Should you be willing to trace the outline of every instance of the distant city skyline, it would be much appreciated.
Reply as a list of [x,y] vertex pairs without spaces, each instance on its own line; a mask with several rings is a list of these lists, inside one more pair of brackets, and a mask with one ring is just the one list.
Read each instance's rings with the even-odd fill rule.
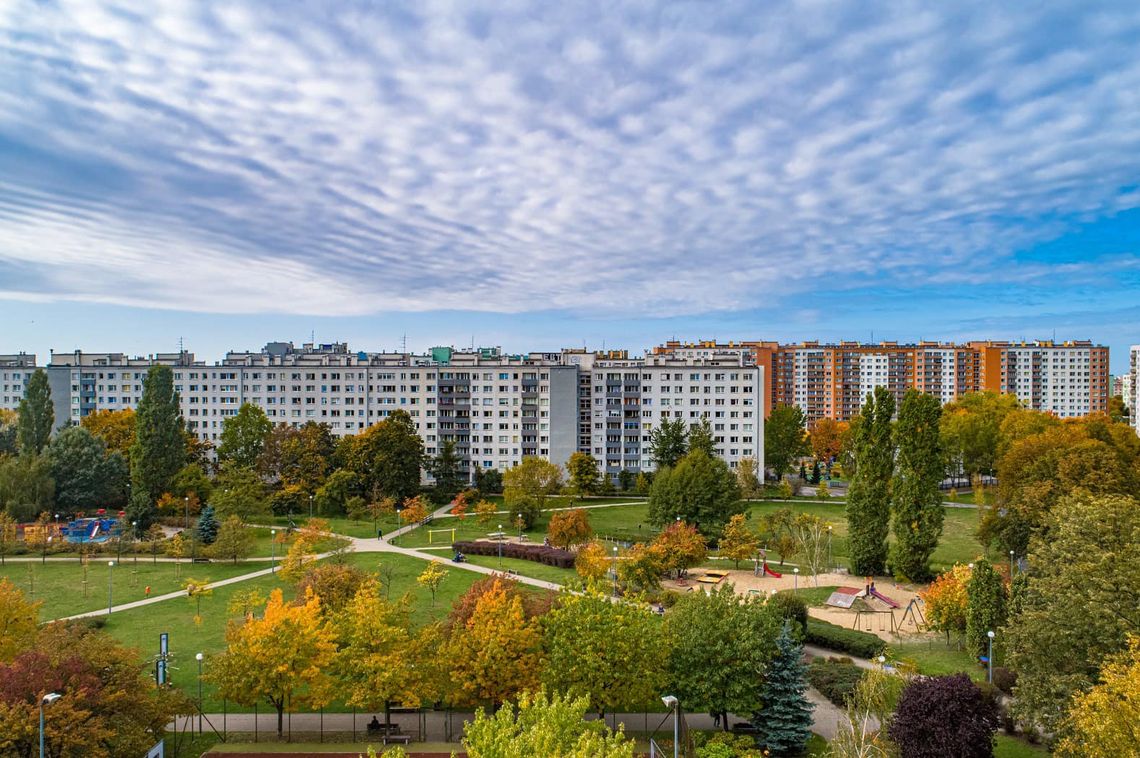
[[497,345],[511,351],[579,346],[641,350],[669,339],[871,340],[1084,339],[1110,346],[1113,374],[1127,371],[1129,345],[1140,342],[1140,137],[1132,93],[1140,91],[1140,15],[1129,5],[1018,8],[979,2],[863,4],[787,3],[643,4],[468,3],[457,7],[339,2],[198,4],[15,0],[0,8],[0,352],[93,350],[190,350],[209,360],[272,340],[343,342],[367,350],[455,345]]

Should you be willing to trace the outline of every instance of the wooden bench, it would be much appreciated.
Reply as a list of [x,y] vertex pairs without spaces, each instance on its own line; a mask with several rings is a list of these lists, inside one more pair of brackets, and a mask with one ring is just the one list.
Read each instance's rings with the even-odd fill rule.
[[715,577],[703,576],[696,579],[697,582],[704,584],[718,584],[724,577]]
[[409,745],[411,741],[411,735],[403,734],[387,734],[381,736],[382,744],[387,744],[396,743],[404,745]]

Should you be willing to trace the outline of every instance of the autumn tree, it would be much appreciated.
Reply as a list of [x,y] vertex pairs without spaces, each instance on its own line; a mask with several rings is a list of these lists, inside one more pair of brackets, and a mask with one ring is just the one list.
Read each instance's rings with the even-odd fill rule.
[[358,567],[344,563],[327,562],[310,566],[296,582],[296,597],[306,597],[309,591],[321,599],[321,612],[327,616],[341,611],[356,595],[362,586],[368,583],[369,575]]
[[18,405],[17,442],[20,455],[25,456],[39,455],[48,444],[55,420],[50,387],[47,372],[41,368],[35,371],[27,381],[24,391],[24,395]]
[[218,461],[223,464],[228,462],[240,467],[251,468],[255,466],[264,448],[266,440],[272,430],[273,426],[266,414],[259,406],[246,402],[241,405],[236,414],[224,419],[217,454]]
[[568,511],[560,511],[552,514],[550,520],[548,528],[548,537],[552,545],[562,548],[568,548],[585,543],[592,538],[594,532],[590,525],[587,512],[581,508]]
[[[313,493],[321,486],[332,467],[334,457],[337,453],[337,443],[328,425],[310,421],[297,428],[281,425],[274,427],[266,439],[257,463],[258,472],[267,480],[287,486],[291,485],[306,493]],[[363,457],[346,456],[341,462],[343,467],[361,474],[367,463]],[[344,437],[344,444],[355,453],[358,449],[358,437]],[[372,482],[368,480],[366,490],[371,491]]]
[[894,449],[892,437],[892,419],[895,409],[894,397],[886,387],[876,387],[864,404],[859,422],[852,425],[855,430],[854,451],[854,471],[851,477],[846,506],[851,573],[858,575],[880,575],[885,573],[890,512],[890,488],[894,465]]
[[1005,624],[1007,599],[1005,586],[1001,577],[987,560],[979,559],[974,563],[969,580],[966,585],[967,601],[966,626],[966,637],[969,650],[975,657],[985,655],[988,649],[988,631],[996,632]]
[[427,566],[424,570],[417,578],[417,583],[429,590],[431,594],[431,604],[434,608],[438,588],[446,578],[449,572],[438,561],[429,561]]
[[21,651],[31,646],[35,638],[38,627],[38,615],[41,602],[29,602],[24,595],[7,577],[0,578],[0,664],[10,662]]
[[944,515],[940,485],[944,476],[939,430],[939,420],[942,412],[939,398],[910,388],[903,398],[894,431],[894,440],[897,453],[890,489],[893,531],[895,538],[891,554],[891,567],[898,578],[916,582],[928,581],[931,577],[930,558],[942,535]]
[[597,493],[599,482],[598,462],[591,454],[577,451],[571,454],[566,464],[566,469],[569,476],[569,489],[572,494],[579,498]]
[[534,689],[537,685],[543,661],[541,626],[537,618],[527,618],[521,598],[510,594],[504,584],[497,580],[476,599],[471,615],[461,627],[452,629],[446,648],[446,659],[449,663],[451,680],[455,683],[457,703],[497,705],[515,698],[519,693]]
[[201,602],[203,598],[207,598],[212,596],[212,590],[209,579],[186,578],[182,583],[182,589],[186,591],[186,596],[195,607],[194,623],[200,626],[202,622],[201,609]]
[[732,559],[737,569],[741,560],[749,560],[757,555],[759,548],[759,537],[756,532],[750,529],[743,514],[735,514],[730,520],[724,529],[719,542],[719,552],[721,556]]
[[1007,415],[1018,408],[1018,399],[1013,395],[987,391],[967,393],[943,407],[939,425],[941,442],[949,471],[952,475],[963,476],[968,480],[977,475],[994,475],[1002,443],[1001,426]]
[[104,442],[108,451],[120,453],[129,465],[129,456],[135,440],[136,428],[135,409],[112,410],[96,410],[81,418],[80,426],[86,429]]
[[485,526],[490,524],[496,515],[498,508],[493,502],[486,500],[480,500],[473,508],[479,524]]
[[701,533],[694,527],[681,520],[668,525],[655,539],[651,549],[657,553],[662,571],[681,577],[689,569],[702,563],[707,557],[707,544]]
[[998,704],[978,688],[964,672],[947,676],[912,678],[903,689],[896,710],[889,723],[888,734],[903,756],[915,756],[981,758],[993,755],[994,734],[1000,723]]
[[791,529],[796,545],[796,552],[813,578],[815,586],[820,586],[818,577],[827,562],[829,537],[828,522],[819,516],[808,513],[799,513],[792,522]]
[[641,591],[649,591],[657,589],[660,585],[660,579],[666,573],[665,557],[661,551],[652,546],[648,546],[642,543],[635,543],[622,557],[617,563],[618,579],[626,590]]
[[170,491],[174,477],[186,462],[186,457],[178,396],[173,387],[173,373],[169,366],[153,366],[149,370],[143,384],[143,394],[136,411],[136,433],[130,456],[131,476],[131,501],[128,506],[128,519],[137,522],[139,530],[147,529],[155,517],[155,504],[163,494]]
[[1088,691],[1075,695],[1062,726],[1062,738],[1055,747],[1055,754],[1064,758],[1081,758],[1085,756],[1140,756],[1140,732],[1136,729],[1140,720],[1140,637],[1132,636],[1127,649],[1106,659],[1098,677],[1099,683]]
[[682,419],[662,419],[661,423],[650,432],[650,453],[657,471],[674,466],[688,452],[687,437],[687,430]]
[[794,462],[810,451],[805,430],[806,417],[804,411],[797,405],[789,405],[779,404],[773,409],[764,424],[764,455],[766,464],[773,468],[777,480],[782,479],[785,474],[792,470]]
[[523,526],[527,529],[532,528],[541,512],[546,506],[547,498],[558,492],[562,484],[560,467],[544,459],[536,457],[526,457],[518,464],[504,473],[504,499],[506,508],[514,519],[514,514],[522,514]]
[[207,678],[216,683],[222,696],[250,708],[264,698],[277,712],[278,738],[283,737],[283,715],[286,709],[301,707],[319,708],[331,701],[335,693],[334,680],[330,672],[336,658],[335,630],[323,622],[318,597],[310,593],[302,603],[286,604],[280,589],[273,589],[261,617],[249,618],[240,623],[231,622],[226,631],[227,648],[209,667]]
[[736,477],[726,463],[720,457],[710,457],[699,449],[687,454],[673,467],[659,470],[654,477],[649,494],[649,518],[652,523],[662,525],[681,519],[695,525],[708,537],[716,536],[732,516],[743,511],[740,489]]
[[600,721],[586,721],[584,717],[590,706],[589,698],[555,694],[549,695],[543,690],[535,694],[524,693],[520,696],[517,709],[509,703],[489,716],[481,707],[476,713],[474,721],[466,725],[463,742],[466,753],[470,758],[529,758],[540,755],[552,758],[633,758],[636,746],[633,740],[625,738],[622,725],[613,733]]
[[744,457],[737,462],[736,471],[737,482],[743,499],[751,499],[757,496],[760,491],[760,482],[757,472],[757,467],[756,460],[751,457]]
[[221,523],[214,541],[210,548],[210,553],[213,557],[231,560],[235,564],[240,560],[244,560],[252,554],[256,539],[253,531],[245,526],[239,517],[235,515],[230,515]]
[[934,579],[926,590],[919,593],[925,605],[925,618],[931,629],[945,633],[948,645],[952,635],[965,636],[967,626],[968,597],[966,588],[971,576],[971,568],[964,564],[955,564],[952,568],[944,572]]
[[451,507],[448,514],[456,517],[459,521],[463,521],[466,517],[469,506],[467,496],[461,492],[456,494],[455,498],[451,502]]
[[601,579],[612,568],[612,561],[605,548],[596,541],[591,541],[582,546],[577,552],[575,560],[575,567],[579,576],[588,581]]
[[420,523],[428,517],[429,512],[423,500],[422,496],[417,495],[404,501],[400,510],[401,514],[400,520],[402,524],[407,525]]
[[17,522],[7,513],[0,509],[0,566],[5,565],[7,554],[11,552],[18,542],[17,535]]
[[655,701],[665,684],[665,673],[660,664],[665,649],[660,617],[641,605],[612,602],[602,593],[588,591],[580,595],[564,595],[557,606],[543,618],[548,659],[542,674],[542,683],[552,691],[588,696],[591,704],[600,717],[621,707],[646,707]]
[[812,426],[809,436],[809,442],[812,454],[817,462],[822,462],[830,472],[832,463],[839,457],[842,448],[843,436],[848,426],[846,422],[837,421],[829,417],[820,417]]

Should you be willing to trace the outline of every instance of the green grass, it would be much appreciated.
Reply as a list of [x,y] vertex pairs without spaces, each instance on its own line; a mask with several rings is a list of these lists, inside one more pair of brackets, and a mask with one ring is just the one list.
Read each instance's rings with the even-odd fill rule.
[[1022,739],[1004,734],[997,734],[994,754],[994,758],[1043,758],[1051,754],[1045,747],[1038,745],[1032,745]]
[[908,643],[890,646],[891,658],[914,662],[918,667],[919,673],[930,675],[940,675],[964,672],[976,681],[985,681],[987,674],[986,668],[964,650],[959,650],[954,642],[948,647],[944,640],[933,639],[928,641]]
[[[190,577],[214,581],[267,568],[269,563],[259,561],[239,564],[223,563],[198,564],[152,563],[148,558],[130,559],[126,558],[112,570],[108,566],[108,557],[90,560],[87,570],[87,592],[85,598],[83,585],[84,571],[80,562],[10,563],[0,568],[0,576],[7,577],[28,596],[43,603],[40,612],[41,619],[48,620],[108,607],[109,578],[112,584],[114,604],[119,604],[145,599],[145,587],[150,586],[153,597],[182,589],[182,581]],[[176,577],[180,567],[181,578]]]
[[780,594],[796,594],[805,601],[809,607],[823,606],[832,593],[836,591],[837,586],[822,586],[817,588],[812,586],[801,586],[798,591],[786,590]]
[[[535,562],[519,559],[503,558],[501,562],[502,571],[513,570],[523,576],[565,585],[570,582],[579,580],[575,569],[564,569]],[[486,567],[498,570],[501,565],[498,556],[467,556],[467,561],[472,564]]]

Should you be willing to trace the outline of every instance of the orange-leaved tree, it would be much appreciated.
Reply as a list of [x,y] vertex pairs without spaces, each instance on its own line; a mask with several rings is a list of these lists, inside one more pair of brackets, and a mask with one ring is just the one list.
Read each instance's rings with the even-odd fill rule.
[[416,524],[424,520],[428,515],[428,510],[422,497],[418,495],[414,497],[406,499],[403,503],[400,521],[402,525]]
[[586,580],[596,580],[604,576],[611,567],[612,563],[603,546],[596,541],[591,541],[580,548],[577,553],[575,563],[577,573]]
[[738,569],[740,560],[747,560],[756,556],[759,549],[760,539],[758,533],[750,529],[743,514],[735,514],[724,527],[719,544],[720,556],[732,559]]
[[667,573],[673,573],[680,578],[688,569],[698,565],[707,558],[707,545],[704,538],[696,528],[682,521],[676,521],[670,525],[657,536],[651,547],[659,556],[662,570]]
[[461,492],[456,495],[451,504],[452,505],[450,513],[461,521],[465,518],[468,508],[468,501],[467,496]]
[[946,633],[948,645],[952,634],[964,635],[967,627],[967,611],[968,603],[967,586],[972,573],[970,567],[964,564],[955,564],[952,568],[938,575],[925,591],[919,593],[925,605],[925,618],[932,629]]
[[549,542],[556,547],[565,548],[583,544],[593,536],[593,530],[589,523],[588,516],[585,510],[581,509],[557,512],[551,516],[548,529]]

